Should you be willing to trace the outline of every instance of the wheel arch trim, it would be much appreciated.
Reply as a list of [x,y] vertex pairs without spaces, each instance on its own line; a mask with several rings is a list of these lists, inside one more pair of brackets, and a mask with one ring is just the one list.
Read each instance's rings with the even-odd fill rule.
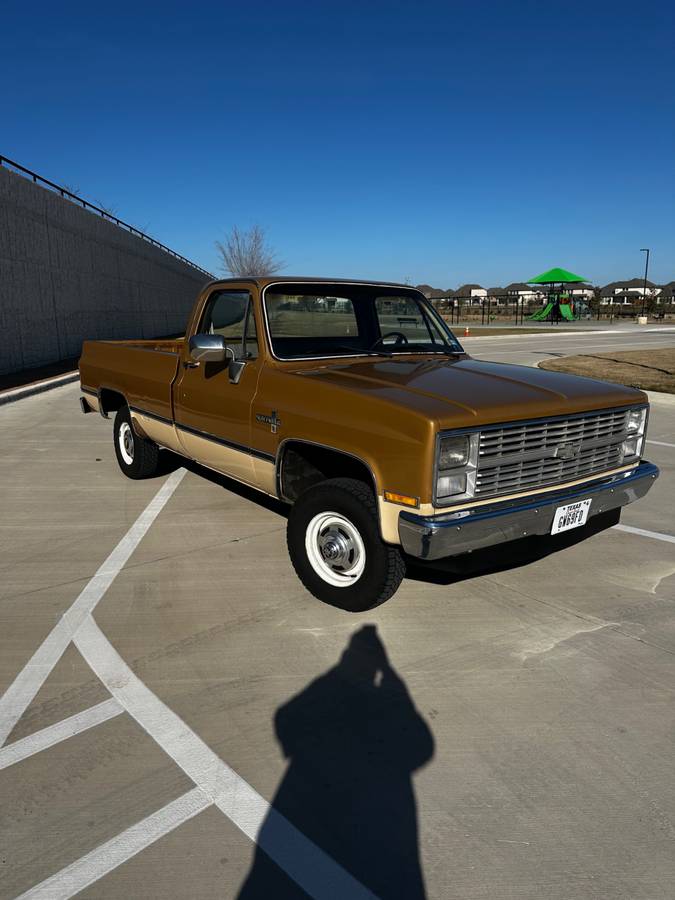
[[107,408],[103,401],[103,397],[105,393],[116,394],[122,398],[126,406],[131,409],[128,399],[125,394],[124,391],[116,387],[111,387],[102,383],[98,388],[96,392],[99,404],[99,411],[102,417],[107,419],[109,417],[108,413],[112,411]]
[[376,498],[378,495],[378,482],[372,466],[361,457],[349,451],[319,442],[303,438],[287,437],[280,442],[277,449],[275,461],[275,481],[278,495],[280,500],[287,500],[284,495],[282,489],[283,460],[284,452],[288,444],[296,444],[319,448],[354,460],[363,466],[369,474],[374,492]]

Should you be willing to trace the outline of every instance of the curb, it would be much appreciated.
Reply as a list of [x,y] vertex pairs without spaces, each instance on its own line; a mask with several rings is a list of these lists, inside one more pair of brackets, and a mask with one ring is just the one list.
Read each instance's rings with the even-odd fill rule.
[[[494,335],[487,334],[469,335],[470,338],[483,339],[533,338],[539,336],[562,336],[574,335],[578,336],[593,335],[638,335],[646,333],[655,334],[666,334],[675,333],[675,327],[647,327],[621,328],[620,326],[612,328],[581,328],[574,330],[564,326],[560,331],[556,331],[556,325],[549,328],[542,328],[531,330],[524,330],[522,334]],[[456,337],[461,338],[465,336],[458,332],[463,328],[463,324],[456,325],[446,322],[454,334],[456,329]],[[531,326],[524,326],[525,329],[529,329]],[[477,328],[486,326],[476,325]]]
[[[479,340],[503,340],[511,338],[523,339],[524,338],[535,338],[542,335],[547,336],[550,332],[543,330],[535,332],[531,331],[520,334],[470,334],[467,336],[460,333],[461,327],[454,331],[453,326],[449,326],[457,338],[466,340],[468,338]],[[559,336],[574,334],[574,332],[568,331],[552,332],[554,336],[561,335]]]
[[40,381],[30,385],[11,389],[7,391],[0,393],[0,406],[1,406],[66,385],[79,381],[79,372],[73,372]]

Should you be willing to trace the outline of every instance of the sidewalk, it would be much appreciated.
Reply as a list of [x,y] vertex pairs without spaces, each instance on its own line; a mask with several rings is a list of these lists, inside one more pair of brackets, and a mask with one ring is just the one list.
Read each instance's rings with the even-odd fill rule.
[[631,322],[614,319],[613,323],[608,319],[603,318],[599,322],[597,319],[589,320],[570,321],[562,320],[557,324],[547,322],[525,321],[516,325],[513,321],[494,322],[482,324],[479,319],[475,320],[462,320],[458,323],[453,323],[448,319],[444,319],[451,329],[458,330],[468,326],[470,330],[496,330],[505,329],[539,333],[576,332],[580,331],[591,332],[605,332],[612,331],[618,333],[660,332],[670,332],[675,333],[675,321],[662,323],[656,322],[641,325]]

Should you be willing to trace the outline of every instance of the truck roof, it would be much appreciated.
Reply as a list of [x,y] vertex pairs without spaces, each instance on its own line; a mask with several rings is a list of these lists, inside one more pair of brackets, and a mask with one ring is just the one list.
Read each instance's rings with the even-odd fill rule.
[[389,281],[376,281],[364,279],[338,277],[334,278],[324,277],[277,275],[266,275],[262,276],[245,276],[233,278],[221,278],[213,280],[210,284],[226,284],[246,282],[255,283],[260,289],[272,283],[299,283],[358,284],[403,288],[407,290],[417,290],[413,286]]

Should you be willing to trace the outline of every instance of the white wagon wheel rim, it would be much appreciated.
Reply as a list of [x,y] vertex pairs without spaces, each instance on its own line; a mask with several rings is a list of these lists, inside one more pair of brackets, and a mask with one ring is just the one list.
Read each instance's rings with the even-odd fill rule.
[[366,554],[364,543],[357,528],[350,520],[335,512],[327,511],[313,517],[306,529],[305,545],[308,558],[313,570],[327,583],[336,587],[349,587],[358,581],[365,570]]
[[121,455],[124,461],[127,465],[131,465],[134,460],[134,436],[129,422],[122,422],[118,435],[118,443]]

